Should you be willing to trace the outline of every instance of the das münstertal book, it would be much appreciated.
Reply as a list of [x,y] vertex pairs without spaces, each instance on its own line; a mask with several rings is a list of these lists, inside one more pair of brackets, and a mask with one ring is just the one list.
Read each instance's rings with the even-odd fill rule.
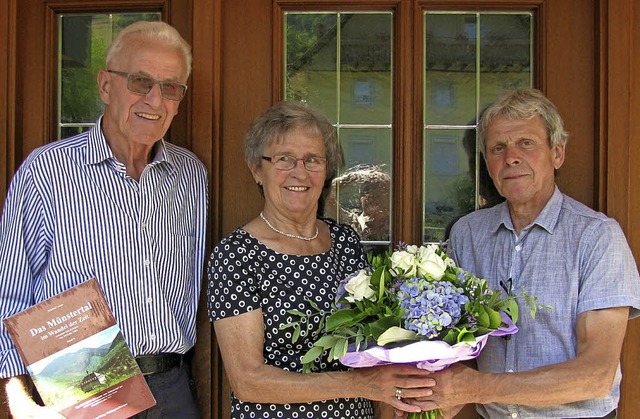
[[156,402],[135,360],[125,342],[96,279],[91,279],[64,292],[4,320],[7,329],[44,403],[68,418],[126,418],[152,407]]

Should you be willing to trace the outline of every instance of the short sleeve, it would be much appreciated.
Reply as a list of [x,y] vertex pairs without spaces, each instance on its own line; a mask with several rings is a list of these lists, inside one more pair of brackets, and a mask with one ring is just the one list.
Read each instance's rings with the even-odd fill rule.
[[260,296],[257,288],[255,271],[251,270],[250,252],[247,246],[237,235],[233,234],[220,242],[214,249],[208,261],[207,274],[208,285],[207,290],[207,303],[209,320],[213,321],[251,311],[260,307]]
[[640,284],[637,266],[625,237],[618,223],[613,219],[606,219],[592,229],[590,237],[585,238],[580,254],[581,258],[580,295],[578,306],[578,313],[586,311],[611,307],[630,306],[630,318],[637,317],[640,313]]

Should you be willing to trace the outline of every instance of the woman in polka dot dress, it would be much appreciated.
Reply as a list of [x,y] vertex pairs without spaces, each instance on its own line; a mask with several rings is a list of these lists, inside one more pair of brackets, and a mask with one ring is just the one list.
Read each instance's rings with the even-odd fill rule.
[[[302,374],[301,357],[314,343],[304,331],[296,343],[292,343],[292,329],[280,330],[280,326],[296,320],[287,311],[294,309],[308,313],[312,310],[309,300],[327,312],[331,309],[339,281],[352,272],[365,266],[366,261],[361,249],[358,236],[352,228],[317,216],[320,197],[335,176],[341,160],[341,153],[332,124],[320,113],[303,105],[283,102],[274,106],[255,120],[245,137],[245,159],[264,199],[264,209],[257,217],[222,240],[215,248],[208,263],[208,310],[233,392],[231,418],[374,418],[372,400],[382,401],[402,410],[419,411],[417,407],[405,403],[397,394],[407,398],[429,396],[431,391],[424,387],[428,372],[409,366],[396,365],[347,371],[337,362],[330,363],[325,360],[319,364],[320,373]],[[311,331],[318,330],[318,324],[311,324]]]

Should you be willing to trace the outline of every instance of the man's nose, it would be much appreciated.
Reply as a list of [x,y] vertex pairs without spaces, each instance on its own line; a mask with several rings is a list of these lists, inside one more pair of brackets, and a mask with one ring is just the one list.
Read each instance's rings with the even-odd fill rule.
[[160,84],[156,83],[157,84],[154,84],[150,91],[145,95],[145,99],[149,102],[154,104],[158,104],[162,102],[163,98],[161,89]]
[[507,163],[511,165],[515,164],[519,164],[521,161],[520,152],[517,147],[513,144],[509,144],[506,146],[505,153],[505,159]]

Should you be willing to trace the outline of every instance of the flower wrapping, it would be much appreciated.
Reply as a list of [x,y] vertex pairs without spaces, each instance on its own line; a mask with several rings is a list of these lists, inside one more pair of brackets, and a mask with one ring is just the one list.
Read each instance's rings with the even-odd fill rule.
[[435,372],[443,369],[457,362],[476,358],[482,350],[490,336],[504,336],[517,333],[518,329],[509,316],[503,313],[502,317],[504,325],[493,331],[481,336],[477,337],[475,343],[463,342],[451,345],[443,341],[432,341],[424,340],[393,348],[386,348],[382,346],[375,346],[362,351],[351,350],[338,359],[342,364],[349,367],[358,368],[400,363],[405,364],[414,364],[419,368]]

